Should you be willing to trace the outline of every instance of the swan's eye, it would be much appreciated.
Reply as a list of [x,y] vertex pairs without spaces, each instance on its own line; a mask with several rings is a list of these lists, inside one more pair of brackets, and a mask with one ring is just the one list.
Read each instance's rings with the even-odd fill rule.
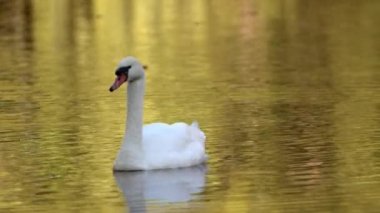
[[115,75],[120,76],[122,74],[126,74],[124,75],[128,76],[129,68],[130,70],[131,66],[128,66],[124,67],[120,67],[115,71]]

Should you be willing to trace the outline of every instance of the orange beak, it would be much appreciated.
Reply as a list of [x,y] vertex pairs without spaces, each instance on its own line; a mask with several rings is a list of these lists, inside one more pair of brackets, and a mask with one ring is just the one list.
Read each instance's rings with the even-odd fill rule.
[[122,74],[120,75],[118,75],[115,80],[111,87],[110,87],[109,91],[112,92],[118,88],[125,82],[126,82],[128,78],[127,77],[126,75]]

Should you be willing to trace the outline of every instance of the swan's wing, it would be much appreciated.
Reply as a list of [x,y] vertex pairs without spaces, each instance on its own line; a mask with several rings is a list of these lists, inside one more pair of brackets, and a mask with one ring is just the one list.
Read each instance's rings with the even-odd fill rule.
[[144,126],[143,131],[143,143],[146,145],[151,146],[154,144],[158,144],[161,146],[166,146],[174,149],[178,148],[180,149],[192,142],[200,143],[204,144],[205,138],[205,134],[200,130],[198,122],[194,121],[191,125],[181,122],[174,123],[170,125],[165,123],[155,123],[149,124]]
[[153,123],[144,126],[143,131],[143,141],[144,147],[149,149],[153,148],[156,150],[160,150],[164,149],[168,151],[176,151],[186,145],[190,140],[189,129],[189,125],[182,123],[176,123],[171,125],[163,123]]
[[205,137],[202,131],[194,125],[189,125],[185,123],[175,123],[170,125],[162,123],[152,123],[154,124],[145,125],[143,129],[143,147],[146,159],[148,164],[155,167],[161,165],[170,165],[171,168],[194,165],[203,162],[206,158],[204,145]]

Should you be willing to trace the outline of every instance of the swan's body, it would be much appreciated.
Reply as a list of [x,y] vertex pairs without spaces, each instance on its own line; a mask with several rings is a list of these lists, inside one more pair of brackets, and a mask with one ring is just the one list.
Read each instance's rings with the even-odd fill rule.
[[114,170],[145,170],[156,169],[173,168],[186,167],[199,164],[206,160],[204,145],[205,137],[202,131],[198,127],[196,122],[191,125],[184,123],[175,123],[170,125],[163,123],[155,123],[144,125],[142,133],[142,141],[141,146],[127,140],[127,132],[122,145],[114,165]]
[[144,170],[187,167],[203,163],[207,158],[204,147],[205,137],[204,133],[200,130],[197,121],[190,125],[181,122],[172,124],[158,123],[154,123],[143,126],[143,103],[145,84],[145,76],[143,68],[139,62],[134,57],[127,57],[120,62],[118,69],[116,73],[118,77],[110,89],[112,91],[118,88],[123,82],[128,81],[128,85],[127,92],[128,96],[127,105],[128,105],[126,130],[122,145],[114,164],[114,170]]

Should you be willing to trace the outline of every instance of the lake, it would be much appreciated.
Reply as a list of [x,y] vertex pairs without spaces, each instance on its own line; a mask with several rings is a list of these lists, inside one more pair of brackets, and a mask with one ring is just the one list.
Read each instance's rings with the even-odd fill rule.
[[[214,1],[200,0],[188,1],[160,0],[127,1],[121,0],[63,0],[51,1],[31,0],[1,1],[0,11],[0,212],[377,212],[380,207],[380,55],[380,1],[339,1],[264,0]],[[114,71],[119,60],[128,55],[136,56],[148,68],[146,72],[147,82],[144,110],[144,122],[191,122],[196,119],[207,136],[206,147],[209,159],[207,164],[188,168],[140,172],[113,172],[112,167],[125,129],[125,86],[111,94],[108,89],[114,79]]]

